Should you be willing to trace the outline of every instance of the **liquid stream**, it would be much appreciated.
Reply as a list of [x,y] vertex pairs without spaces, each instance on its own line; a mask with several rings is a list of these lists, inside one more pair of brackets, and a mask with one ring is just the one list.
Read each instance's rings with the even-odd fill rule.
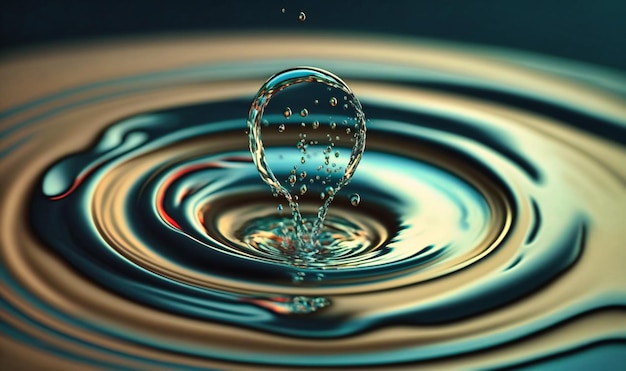
[[[9,363],[36,368],[182,369],[189,368],[232,369],[339,367],[490,369],[510,367],[564,368],[623,361],[626,335],[624,278],[626,125],[623,74],[539,57],[431,43],[392,44],[367,40],[262,36],[216,39],[208,46],[200,40],[179,40],[129,48],[116,44],[3,60],[0,76],[13,93],[0,103],[1,198],[0,232],[2,296],[0,318],[2,348]],[[259,122],[253,117],[248,139],[244,133],[251,100],[264,78],[289,66],[307,63],[335,72],[350,84],[367,110],[367,149],[360,160],[350,155],[365,141],[344,129],[366,129],[359,107],[341,88],[321,83],[313,93],[293,85],[270,100]],[[296,231],[302,227],[318,241],[313,256],[302,254]],[[70,62],[77,66],[99,62],[86,78],[57,67]],[[341,133],[330,154],[309,141],[324,140],[329,133]],[[262,133],[263,156],[250,159],[249,141]],[[34,71],[50,78],[34,87],[22,81]],[[293,223],[288,199],[296,196],[301,223]],[[275,198],[254,166],[265,160],[265,182],[274,183]],[[339,182],[350,179],[329,195],[322,181]],[[314,179],[319,165],[331,169],[331,178]],[[303,156],[299,134],[307,134],[307,154]],[[105,63],[114,49],[120,63]],[[155,65],[155,52],[164,57]]]

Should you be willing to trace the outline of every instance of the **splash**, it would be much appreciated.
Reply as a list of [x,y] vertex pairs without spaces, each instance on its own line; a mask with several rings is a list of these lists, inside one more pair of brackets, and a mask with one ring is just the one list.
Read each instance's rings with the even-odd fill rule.
[[[311,67],[297,67],[275,74],[266,81],[253,100],[248,117],[249,148],[254,162],[263,181],[268,184],[273,192],[284,197],[290,205],[294,228],[292,233],[287,233],[287,229],[282,229],[284,234],[296,233],[293,237],[283,236],[283,240],[287,238],[299,262],[314,262],[322,246],[319,238],[328,209],[336,194],[349,183],[363,155],[366,137],[366,120],[361,104],[348,86],[338,77],[327,71]],[[291,150],[282,156],[293,162],[289,173],[282,176],[271,169],[262,135],[264,130],[277,130],[295,145],[296,151]],[[300,120],[292,120],[292,108],[288,106],[282,109],[282,115],[268,115],[270,119],[263,119],[267,112],[272,113],[270,101],[288,89],[295,92],[293,97],[283,95],[282,99],[304,105],[308,102],[313,104],[312,108],[302,107],[299,111]],[[303,218],[300,208],[299,199],[312,191],[320,196],[321,202],[314,222]],[[323,94],[330,95],[327,106],[320,105],[318,97]],[[339,108],[336,94],[342,94],[344,103]],[[302,85],[316,85],[303,91]]]

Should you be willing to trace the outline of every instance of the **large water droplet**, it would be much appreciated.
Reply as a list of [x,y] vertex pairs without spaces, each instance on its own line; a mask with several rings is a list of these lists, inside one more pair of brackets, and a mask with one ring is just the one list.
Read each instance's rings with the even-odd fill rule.
[[[289,203],[296,231],[297,238],[291,238],[297,246],[292,246],[296,251],[311,252],[317,251],[316,245],[329,205],[339,190],[349,182],[363,154],[366,135],[366,122],[360,103],[346,84],[338,77],[324,70],[308,67],[297,67],[279,73],[269,78],[260,89],[253,101],[250,110],[248,120],[250,150],[262,180],[271,187],[272,191],[285,197]],[[326,96],[317,96],[330,102],[330,106],[310,111],[306,107],[300,111],[300,116],[313,118],[311,126],[300,127],[296,122],[297,131],[288,131],[294,135],[299,134],[294,143],[297,156],[293,156],[286,152],[281,165],[275,169],[284,169],[284,161],[291,161],[291,175],[284,174],[275,174],[269,163],[261,133],[265,127],[262,123],[264,113],[273,98],[290,87],[298,85],[299,95],[303,86],[320,86],[328,87],[329,92],[318,93]],[[336,127],[336,122],[331,117],[338,102],[336,96],[345,96],[354,112],[340,114],[339,121],[347,119],[355,123],[353,144],[345,138],[340,143],[340,135],[330,135],[331,126]],[[304,221],[300,212],[298,200],[306,194],[309,189],[315,191],[323,199],[317,218],[313,223]],[[294,106],[293,98],[283,102],[286,91],[276,103],[285,108],[282,112],[284,119],[289,119],[291,112],[290,106]],[[330,166],[329,155],[348,149],[350,155],[342,156],[340,166],[334,163]],[[316,176],[306,180],[306,171],[317,171],[323,170],[325,175],[321,178]],[[278,124],[281,133],[286,131],[287,120]],[[271,131],[267,134],[266,139],[272,137]],[[300,165],[302,170],[295,171]],[[274,116],[268,116],[272,122]],[[318,166],[320,161],[325,164]],[[326,130],[321,130],[322,124]]]

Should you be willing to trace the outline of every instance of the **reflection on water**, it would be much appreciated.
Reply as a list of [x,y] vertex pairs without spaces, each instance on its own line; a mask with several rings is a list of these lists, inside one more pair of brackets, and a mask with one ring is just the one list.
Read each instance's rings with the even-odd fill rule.
[[[626,114],[624,77],[609,71],[533,57],[427,43],[400,44],[349,39],[252,37],[222,38],[103,45],[5,58],[0,75],[13,92],[0,101],[1,233],[3,302],[1,314],[3,361],[23,367],[181,368],[185,367],[236,368],[375,365],[380,367],[489,368],[512,366],[557,367],[623,361],[626,338],[623,230],[626,175]],[[337,194],[322,233],[321,264],[294,265],[284,242],[265,232],[282,228],[285,217],[251,161],[245,129],[249,102],[263,80],[276,71],[305,63],[337,72],[360,97],[369,117],[367,150],[350,184]],[[293,163],[280,156],[294,146],[277,129],[263,134],[266,152],[279,179],[288,179]],[[320,190],[309,188],[300,203],[304,218],[316,216]],[[353,192],[362,198],[357,208],[350,203]],[[41,76],[37,86],[24,84],[33,76]]]

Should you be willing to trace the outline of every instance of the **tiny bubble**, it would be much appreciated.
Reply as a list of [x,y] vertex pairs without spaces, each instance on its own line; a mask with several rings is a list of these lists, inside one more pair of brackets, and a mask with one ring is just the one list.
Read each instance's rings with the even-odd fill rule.
[[285,7],[284,9],[283,7],[281,10],[281,14],[282,12],[284,14],[286,11]]
[[338,157],[336,158],[340,157],[340,152],[338,151],[335,152],[335,157]]
[[338,102],[336,98],[335,97],[331,97],[329,101],[330,105],[334,107],[335,106],[336,106]]
[[337,125],[336,122],[331,122],[330,127],[333,129],[335,129]]
[[278,204],[277,209],[278,212],[282,212],[283,210],[283,206],[282,204]]
[[314,103],[316,106],[319,102],[319,100],[315,99],[314,102]]
[[361,199],[359,194],[357,193],[355,193],[350,196],[350,201],[351,205],[356,207],[357,206],[359,205]]
[[286,107],[284,110],[283,114],[285,118],[289,118],[291,116],[292,112],[290,107]]
[[307,187],[306,185],[302,185],[300,189],[300,192],[303,196],[307,191]]
[[305,21],[306,19],[306,14],[304,12],[300,12],[298,18],[301,22]]
[[283,132],[285,131],[285,126],[284,124],[280,124],[278,128],[278,131],[282,133]]
[[303,108],[300,112],[300,116],[305,117],[307,116],[309,112],[308,111],[306,108]]
[[318,129],[320,124],[319,121],[314,121],[312,124],[312,128],[314,129]]
[[350,134],[351,133],[351,129],[350,128],[346,128],[346,134]]

